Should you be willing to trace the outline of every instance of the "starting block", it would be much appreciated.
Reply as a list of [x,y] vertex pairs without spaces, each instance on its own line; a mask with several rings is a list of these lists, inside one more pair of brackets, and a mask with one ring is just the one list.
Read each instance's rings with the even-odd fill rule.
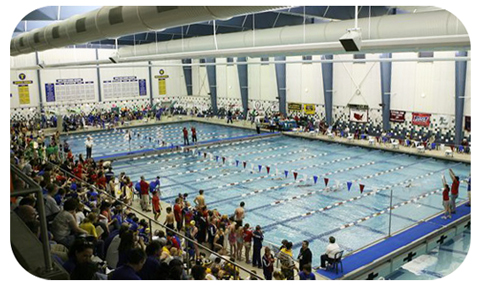
[[328,138],[333,139],[334,139],[334,134],[333,133],[329,133],[327,134]]
[[349,142],[353,141],[354,137],[353,134],[349,134],[347,138],[347,139]]
[[369,145],[375,145],[375,138],[371,137],[369,137]]
[[417,152],[420,153],[425,153],[425,149],[423,145],[418,145],[417,148]]
[[445,151],[445,155],[448,156],[454,157],[453,156],[453,151],[450,149],[446,149]]

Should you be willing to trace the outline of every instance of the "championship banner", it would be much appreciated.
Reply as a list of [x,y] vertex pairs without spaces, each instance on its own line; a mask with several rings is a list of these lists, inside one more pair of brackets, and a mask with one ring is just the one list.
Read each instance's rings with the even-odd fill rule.
[[294,103],[288,103],[288,111],[302,111],[302,104]]
[[305,114],[310,115],[315,114],[315,105],[313,104],[304,104],[304,110]]
[[471,116],[465,116],[465,127],[464,125],[465,130],[469,131],[470,133],[471,129]]
[[18,85],[19,104],[22,105],[26,105],[30,104],[30,99],[29,86],[27,85]]
[[403,123],[405,120],[405,116],[406,112],[404,111],[398,111],[390,110],[390,121],[393,122],[398,122]]
[[350,120],[351,122],[366,123],[368,122],[368,109],[364,108],[362,108],[350,107]]
[[430,124],[430,120],[431,114],[419,113],[412,113],[412,123],[413,125],[426,126],[428,127]]
[[159,72],[160,75],[157,75],[153,77],[157,79],[158,79],[158,83],[159,95],[165,95],[167,94],[166,89],[166,79],[169,78],[169,75],[166,75],[164,69],[160,69]]

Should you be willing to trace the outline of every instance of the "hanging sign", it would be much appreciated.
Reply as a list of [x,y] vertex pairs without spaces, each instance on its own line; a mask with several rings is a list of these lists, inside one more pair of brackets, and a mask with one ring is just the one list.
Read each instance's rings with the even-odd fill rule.
[[390,110],[390,121],[393,122],[398,122],[403,123],[405,120],[405,111],[400,111]]
[[431,114],[419,113],[412,113],[412,123],[413,125],[426,126],[428,127],[430,124],[430,120]]

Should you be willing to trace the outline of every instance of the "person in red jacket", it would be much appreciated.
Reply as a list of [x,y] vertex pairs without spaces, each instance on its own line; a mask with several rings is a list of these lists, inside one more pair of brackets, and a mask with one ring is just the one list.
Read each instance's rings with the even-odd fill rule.
[[189,145],[188,132],[186,128],[184,127],[182,131],[183,133],[184,141],[184,145]]
[[450,203],[450,209],[452,214],[455,214],[456,212],[456,200],[458,197],[459,184],[460,184],[458,175],[457,177],[451,168],[450,170],[449,168],[449,173],[452,180],[451,190]]
[[160,197],[159,199],[158,191],[153,191],[152,204],[152,206],[154,214],[154,220],[155,218],[156,222],[161,214],[161,210],[162,210],[160,202]]
[[150,203],[149,198],[149,191],[150,187],[149,183],[146,182],[144,176],[141,176],[140,186],[141,202],[141,206],[143,211],[150,211],[150,209],[148,209]]
[[193,126],[191,126],[192,139],[192,143],[196,143],[197,141],[196,128]]
[[450,206],[449,197],[449,193],[450,189],[448,185],[446,184],[444,176],[443,178],[444,186],[442,194],[443,202],[443,204],[445,211],[444,217],[443,215],[442,218],[443,219],[451,218]]
[[174,209],[174,213],[176,224],[177,231],[179,231],[182,229],[183,225],[183,218],[182,213],[183,207],[182,198],[181,200],[178,196],[175,201]]

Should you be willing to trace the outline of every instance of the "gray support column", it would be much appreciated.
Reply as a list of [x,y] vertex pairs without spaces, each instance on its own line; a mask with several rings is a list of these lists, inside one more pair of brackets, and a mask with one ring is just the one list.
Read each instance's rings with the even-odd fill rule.
[[[333,62],[327,63],[322,63],[322,72],[323,86],[325,106],[326,120],[327,125],[329,126],[333,125],[333,95],[332,97],[333,91]],[[324,55],[324,59],[329,60],[333,60],[333,55]]]
[[[391,84],[391,80],[392,62],[380,62],[381,80],[382,104],[382,116],[383,130],[386,131],[390,130],[390,104]],[[385,53],[380,56],[382,58],[391,58],[393,54],[389,53]]]
[[[456,61],[455,64],[455,145],[459,145],[463,138],[463,131],[464,101],[465,93],[466,77],[467,61]],[[468,52],[462,51],[456,54],[457,57],[466,57]]]
[[[242,104],[243,109],[243,113],[245,120],[247,119],[248,107],[248,68],[247,64],[237,64],[239,80],[240,89]],[[238,59],[237,57],[237,62],[246,63],[247,61],[246,57],[239,57]]]
[[148,61],[148,67],[149,85],[150,102],[150,106],[152,109],[154,105],[153,102],[153,84],[152,67],[152,62],[150,61]]
[[275,56],[275,61],[283,61],[283,63],[275,63],[276,76],[278,93],[279,105],[279,110],[282,115],[287,116],[286,105],[286,66],[285,62],[286,58],[285,56],[277,56],[276,58]]
[[[218,111],[217,104],[217,92],[216,71],[216,66],[214,65],[206,65],[209,84],[210,90],[211,103],[214,116],[215,114],[216,116]],[[215,63],[215,58],[206,58],[206,63]]]
[[182,64],[187,64],[189,65],[184,65],[183,68],[185,81],[187,93],[187,95],[191,96],[193,94],[192,87],[192,68],[190,64],[192,63],[192,60],[190,59],[182,59]]
[[[97,79],[98,93],[99,95],[98,102],[101,102],[102,100],[101,84],[100,69],[98,63],[96,66]],[[97,62],[99,60],[98,49],[95,49],[96,53],[96,58]]]
[[[42,93],[41,78],[40,73],[40,69],[37,69],[37,78],[38,82],[37,86],[38,86],[39,97],[39,101],[40,113],[42,112],[43,106]],[[38,52],[35,52],[36,60],[36,64],[38,65],[40,64],[39,59]]]

